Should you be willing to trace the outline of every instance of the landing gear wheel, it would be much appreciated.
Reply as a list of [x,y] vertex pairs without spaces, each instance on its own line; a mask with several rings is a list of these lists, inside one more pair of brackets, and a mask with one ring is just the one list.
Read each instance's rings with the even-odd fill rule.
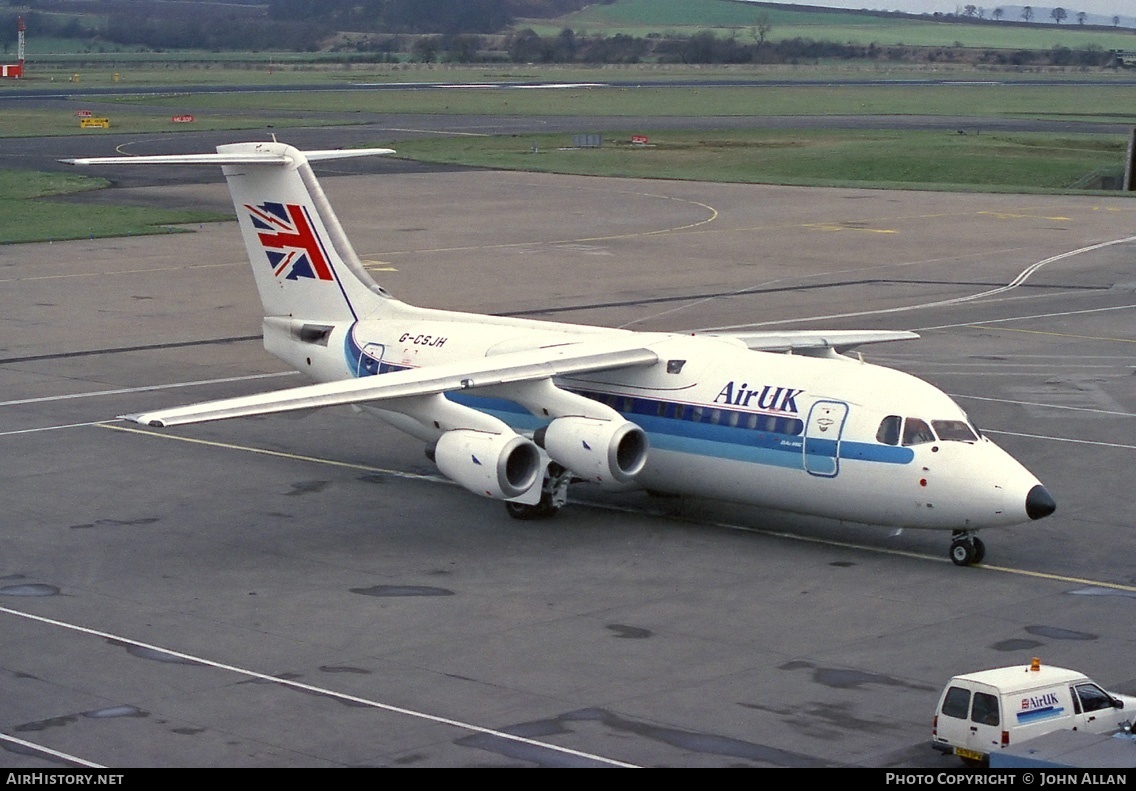
[[976,562],[977,550],[973,538],[967,537],[968,538],[957,539],[952,542],[949,553],[951,559],[954,564],[960,566],[968,566]]
[[530,504],[508,501],[504,503],[509,516],[517,520],[528,521],[546,519],[554,515],[560,509],[552,504],[551,498],[546,495],[542,495],[541,500],[535,504]]
[[972,562],[974,564],[980,564],[984,560],[986,549],[984,542],[979,537],[973,537],[973,544],[975,552]]
[[538,503],[531,504],[509,501],[505,502],[507,512],[512,518],[526,521],[547,519],[551,517],[567,503],[568,484],[574,479],[571,472],[555,462],[549,462],[542,485],[542,494]]

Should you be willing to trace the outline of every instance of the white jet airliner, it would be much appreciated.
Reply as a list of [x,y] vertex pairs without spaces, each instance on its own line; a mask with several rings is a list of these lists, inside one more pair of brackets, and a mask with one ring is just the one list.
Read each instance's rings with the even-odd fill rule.
[[418,308],[399,301],[373,281],[357,257],[309,165],[312,161],[390,153],[380,149],[302,152],[279,142],[221,145],[214,154],[73,159],[72,164],[211,164],[223,167],[264,309],[264,348],[317,382],[313,385],[127,416],[138,423],[158,427],[343,404],[357,404],[423,442],[442,473],[475,494],[504,501],[509,515],[523,519],[548,517],[565,504],[569,483],[587,481],[612,489],[700,496],[859,523],[952,531],[950,558],[960,566],[982,561],[985,550],[975,531],[1043,518],[1055,511],[1054,499],[1034,475],[974,428],[961,408],[946,394],[918,378],[845,355],[859,345],[916,338],[911,332],[874,331],[685,333],[641,332]]

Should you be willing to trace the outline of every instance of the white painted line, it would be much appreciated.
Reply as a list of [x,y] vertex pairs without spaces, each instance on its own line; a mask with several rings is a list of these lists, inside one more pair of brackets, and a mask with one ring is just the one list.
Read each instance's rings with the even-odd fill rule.
[[983,429],[983,434],[992,434],[1062,442],[1125,449],[1136,450],[1136,445],[1086,440],[1070,438],[1005,431]]
[[[1047,265],[1079,255],[1112,246],[1136,241],[1136,236],[1130,236],[1080,248],[1056,255],[1031,264],[1023,270],[1006,285],[969,295],[948,299],[888,308],[774,321],[706,328],[700,330],[704,332],[731,330],[845,318],[906,312],[930,308],[951,306],[991,297],[1011,291],[1021,286],[1035,273]],[[972,321],[957,325],[948,326],[968,326],[993,323],[993,321]]]
[[94,426],[104,426],[109,421],[101,420],[95,421],[50,426],[0,432],[0,437],[43,432],[63,429]]
[[[985,368],[1015,368],[1028,369],[1026,373],[1040,369],[1047,371],[1052,371],[1056,368],[1067,369],[1098,369],[1106,371],[1117,370],[1118,364],[1107,365],[1103,364],[1073,363],[1063,362],[1057,365],[1041,360],[1033,362],[1017,363],[993,362],[955,362],[906,357],[891,357],[895,361],[902,361],[912,365],[920,363],[925,367],[932,367],[937,370],[950,369],[962,369],[966,371]],[[886,359],[882,357],[877,359]]]
[[448,136],[468,136],[489,137],[490,133],[463,132],[447,130],[423,129],[389,127],[386,131],[397,132],[402,132],[420,134],[434,134]]
[[965,327],[972,327],[978,325],[986,325],[1043,318],[1061,317],[1118,310],[1129,310],[1136,308],[1136,304],[1125,305],[1068,311],[1047,313],[987,320],[965,322],[956,324],[930,326],[913,329],[914,332]]
[[297,375],[296,371],[272,373],[180,382],[161,385],[155,385],[52,396],[12,400],[0,402],[0,407],[74,399],[126,394],[218,384]]
[[[0,741],[4,741],[18,745],[37,752],[52,756],[90,768],[105,769],[108,767],[95,763],[64,753],[54,750],[14,737],[0,733]],[[21,771],[14,773],[18,776],[26,772]]]
[[1059,409],[1093,413],[1097,414],[1127,417],[1136,417],[1136,413],[1074,406],[1047,404],[1043,403],[994,398],[960,394],[951,394],[951,398],[958,398],[1019,405],[1053,409]]
[[0,612],[76,632],[115,641],[215,668],[287,687],[330,697],[433,723],[444,725],[577,757],[616,767],[629,768],[639,768],[632,764],[559,746],[456,720],[400,707],[316,686],[278,677],[137,641],[114,634],[0,606]]

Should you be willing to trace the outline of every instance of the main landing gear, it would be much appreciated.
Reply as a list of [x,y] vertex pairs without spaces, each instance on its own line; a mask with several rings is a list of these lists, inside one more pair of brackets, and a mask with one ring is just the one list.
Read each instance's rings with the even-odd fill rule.
[[954,565],[965,566],[981,563],[985,555],[985,545],[972,531],[954,531],[949,555]]
[[506,511],[512,518],[525,521],[551,518],[567,502],[568,486],[573,479],[571,472],[553,461],[548,466],[542,485],[541,498],[536,504],[529,504],[511,501],[505,501]]

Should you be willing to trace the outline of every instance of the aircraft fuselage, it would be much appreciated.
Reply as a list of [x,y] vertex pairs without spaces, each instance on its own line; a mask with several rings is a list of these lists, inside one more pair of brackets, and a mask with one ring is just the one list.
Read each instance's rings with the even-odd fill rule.
[[[917,377],[831,352],[823,357],[753,351],[727,338],[656,333],[641,339],[661,360],[655,366],[556,378],[557,387],[606,405],[645,430],[651,446],[644,466],[632,483],[604,482],[611,489],[641,488],[662,493],[708,497],[768,508],[877,525],[963,531],[1028,522],[1027,500],[1039,480],[992,441],[973,430],[963,410],[943,392]],[[333,325],[313,344],[288,320],[265,321],[266,348],[319,381],[369,376],[528,349],[539,349],[624,331],[498,318],[494,322],[382,319]],[[451,393],[446,398],[499,418],[518,432],[529,434],[550,422],[509,398],[477,393]],[[383,411],[378,413],[429,443],[445,431]],[[901,433],[905,422],[921,422],[928,431]],[[890,438],[884,430],[888,418],[897,428]]]

